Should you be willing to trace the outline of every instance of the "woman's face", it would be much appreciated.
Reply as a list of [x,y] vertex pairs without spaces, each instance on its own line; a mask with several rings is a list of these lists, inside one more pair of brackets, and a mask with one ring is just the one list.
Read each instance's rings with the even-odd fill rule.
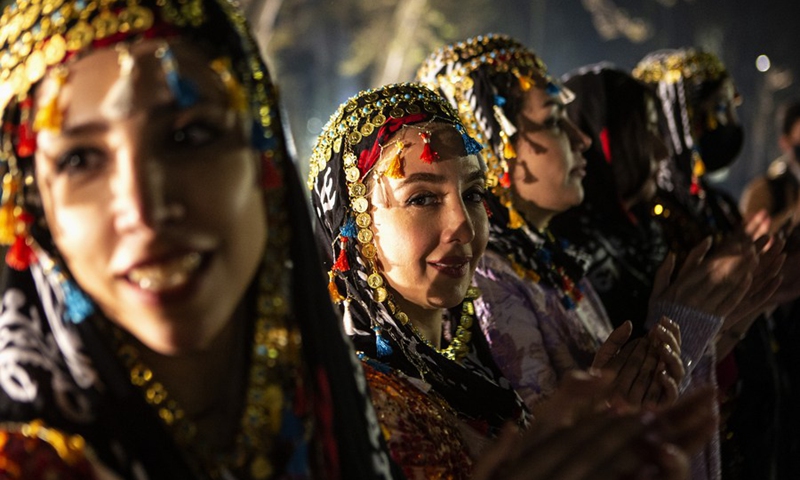
[[488,237],[488,221],[483,202],[485,195],[485,175],[476,155],[466,155],[461,135],[450,124],[434,123],[424,128],[432,133],[431,146],[440,158],[429,165],[419,160],[424,145],[418,134],[420,130],[410,127],[402,128],[384,150],[384,158],[395,153],[394,140],[404,141],[403,155],[405,175],[402,179],[382,177],[373,185],[371,196],[374,235],[380,268],[401,309],[413,317],[414,310],[448,308],[458,305],[465,296],[478,261],[485,249]]
[[567,117],[564,105],[558,98],[548,95],[543,88],[534,87],[527,91],[523,98],[523,108],[518,118],[518,131],[515,145],[518,158],[509,161],[509,167],[515,206],[523,213],[528,221],[540,228],[545,226],[551,217],[581,203],[583,196],[582,181],[585,175],[586,162],[581,153],[589,147],[591,140]]
[[[166,355],[202,349],[227,325],[259,265],[267,234],[263,201],[257,180],[257,153],[249,146],[246,115],[232,110],[220,78],[208,67],[209,60],[195,48],[178,42],[170,44],[182,76],[196,85],[200,99],[187,109],[179,107],[166,82],[161,62],[155,54],[165,43],[148,40],[130,47],[136,65],[130,75],[120,81],[120,65],[116,49],[99,50],[72,64],[57,101],[64,116],[61,132],[42,131],[38,135],[38,149],[35,156],[36,180],[53,240],[74,278],[110,319],[131,333],[151,349]],[[36,100],[41,108],[55,79],[47,79]]]

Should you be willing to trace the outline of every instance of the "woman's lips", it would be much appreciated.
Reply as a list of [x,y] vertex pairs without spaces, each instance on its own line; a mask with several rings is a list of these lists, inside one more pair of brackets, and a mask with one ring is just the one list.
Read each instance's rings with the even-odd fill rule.
[[200,268],[203,263],[203,255],[194,251],[163,260],[144,264],[131,268],[125,275],[126,279],[141,290],[155,294],[182,288],[190,281],[192,277]]
[[469,264],[470,258],[466,257],[447,257],[434,262],[428,262],[432,267],[438,271],[452,278],[462,278],[469,272]]

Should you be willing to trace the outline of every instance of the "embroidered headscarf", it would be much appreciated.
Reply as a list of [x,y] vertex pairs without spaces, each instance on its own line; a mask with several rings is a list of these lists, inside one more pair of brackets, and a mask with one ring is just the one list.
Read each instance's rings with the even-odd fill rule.
[[[671,240],[672,247],[679,251],[689,248],[708,235],[715,235],[718,241],[720,233],[730,231],[741,222],[736,202],[721,191],[709,187],[705,178],[708,167],[703,159],[703,153],[692,129],[697,122],[705,121],[707,130],[715,130],[717,122],[712,115],[707,119],[696,118],[701,103],[721,87],[724,81],[730,77],[728,71],[717,56],[709,52],[686,48],[653,52],[640,61],[632,73],[635,78],[653,87],[656,91],[666,120],[663,130],[663,135],[671,154],[670,160],[662,163],[658,175],[659,196],[654,203],[654,214],[664,219],[663,223],[671,225],[667,235]],[[670,220],[664,218],[674,212],[678,213]],[[687,215],[697,221],[682,220]],[[716,170],[726,165],[716,165]]]
[[[5,9],[0,20],[0,108],[3,124],[0,133],[0,158],[4,176],[0,212],[0,240],[12,243],[2,281],[2,312],[0,318],[0,416],[5,434],[55,439],[52,444],[60,454],[87,443],[102,462],[122,478],[307,478],[314,473],[333,478],[393,478],[359,366],[326,297],[303,193],[286,149],[274,85],[236,5],[226,0],[108,0],[22,0]],[[96,50],[144,39],[186,38],[208,47],[210,67],[217,72],[229,95],[232,108],[251,112],[253,148],[261,153],[262,182],[270,231],[262,265],[246,298],[253,300],[255,316],[248,328],[247,365],[241,395],[239,434],[231,453],[206,452],[194,442],[194,426],[183,417],[183,411],[141,359],[128,334],[102,315],[71,277],[52,242],[33,176],[37,129],[60,130],[61,116],[55,94],[42,108],[33,109],[33,92],[46,74],[67,82],[70,62]],[[198,98],[167,48],[160,53],[167,83],[178,104],[189,105]],[[20,451],[3,450],[4,466],[10,468]],[[44,435],[48,427],[76,436]],[[119,68],[127,69],[122,47]],[[108,108],[125,109],[124,101]]]
[[456,109],[469,134],[487,147],[484,152],[488,168],[488,179],[492,194],[488,201],[491,212],[489,249],[509,258],[520,275],[557,289],[562,295],[562,302],[566,308],[572,308],[582,295],[576,284],[584,275],[582,255],[563,242],[556,239],[547,231],[539,232],[529,226],[512,204],[511,191],[513,187],[509,178],[508,160],[517,157],[513,146],[517,138],[518,118],[523,106],[524,93],[531,88],[542,88],[566,104],[572,100],[573,94],[548,74],[545,64],[534,52],[508,36],[496,34],[487,34],[445,47],[429,56],[418,70],[417,77],[423,83],[439,91]]
[[[629,318],[645,318],[654,274],[667,252],[658,223],[647,214],[638,218],[623,207],[623,199],[636,196],[651,175],[651,155],[662,158],[667,154],[662,144],[654,144],[648,130],[647,99],[651,98],[658,113],[659,103],[654,91],[624,72],[608,64],[596,64],[581,68],[562,77],[566,86],[575,93],[575,100],[567,106],[568,114],[584,133],[591,137],[593,143],[584,153],[587,163],[587,175],[583,182],[585,195],[582,204],[556,216],[550,223],[553,232],[588,252],[591,259],[586,275],[602,299],[610,318],[619,321]],[[632,207],[633,212],[642,207],[646,213],[650,208],[649,201]]]
[[[424,379],[463,418],[493,432],[508,420],[524,422],[525,416],[521,401],[494,365],[477,321],[473,322],[474,310],[471,300],[477,293],[470,291],[463,303],[449,313],[453,324],[452,332],[453,358],[447,358],[415,334],[412,323],[398,308],[387,288],[377,260],[368,189],[371,175],[378,173],[376,167],[387,138],[405,126],[420,126],[424,135],[424,125],[432,121],[449,123],[461,133],[467,154],[477,154],[482,147],[468,136],[456,113],[442,98],[423,86],[412,84],[397,84],[363,92],[343,103],[326,124],[317,142],[310,162],[309,187],[312,191],[312,203],[319,222],[318,234],[322,248],[330,254],[330,287],[333,298],[341,303],[346,329],[358,351],[412,377]],[[435,152],[426,153],[423,148],[423,161],[435,161]],[[390,165],[383,175],[403,175]]]

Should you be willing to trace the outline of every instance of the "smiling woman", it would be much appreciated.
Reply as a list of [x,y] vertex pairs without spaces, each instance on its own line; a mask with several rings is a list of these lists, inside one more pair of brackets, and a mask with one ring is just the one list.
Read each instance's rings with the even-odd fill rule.
[[262,479],[273,478],[394,478],[390,462],[381,445],[376,417],[363,390],[363,377],[330,307],[318,270],[306,205],[286,150],[274,88],[241,14],[226,0],[86,2],[47,0],[19,3],[5,10],[0,21],[0,41],[5,54],[0,76],[15,80],[1,83],[3,178],[0,239],[12,245],[3,277],[0,328],[0,478],[76,478]]

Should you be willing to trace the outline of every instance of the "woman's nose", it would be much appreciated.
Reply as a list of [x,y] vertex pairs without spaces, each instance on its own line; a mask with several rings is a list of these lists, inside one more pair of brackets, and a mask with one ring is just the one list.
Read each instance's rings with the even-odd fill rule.
[[183,215],[183,209],[178,206],[167,204],[169,184],[163,163],[141,152],[124,151],[120,149],[117,155],[112,189],[113,193],[113,203],[112,208],[115,213],[115,226],[118,231],[128,231],[141,228],[148,229],[156,229],[166,222]]
[[568,126],[568,133],[573,149],[580,152],[585,152],[590,147],[592,142],[591,138],[587,135],[571,120],[567,119],[566,121]]
[[475,236],[475,229],[473,223],[466,206],[459,197],[459,201],[455,202],[448,210],[447,225],[445,231],[445,242],[449,243],[454,242],[462,244],[466,244],[472,241]]

